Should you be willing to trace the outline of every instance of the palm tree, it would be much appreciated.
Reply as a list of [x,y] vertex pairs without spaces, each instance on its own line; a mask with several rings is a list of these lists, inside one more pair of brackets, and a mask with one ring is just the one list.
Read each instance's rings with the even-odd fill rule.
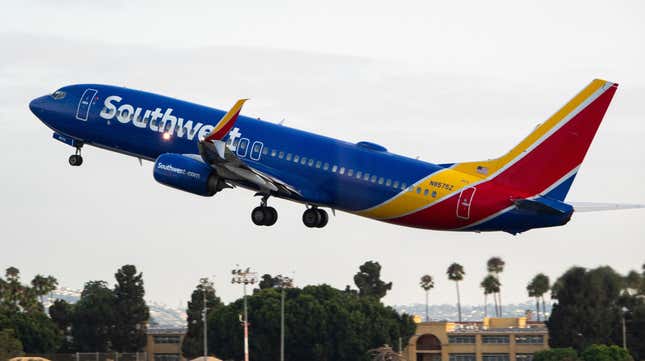
[[465,273],[463,266],[457,263],[452,263],[447,270],[448,279],[455,282],[457,294],[458,319],[460,323],[462,320],[460,298],[459,281],[462,281]]
[[[495,276],[491,275],[487,275],[483,280],[480,285],[484,289],[485,303],[485,317],[488,317],[487,310],[487,304],[488,306],[487,297],[490,294],[494,294],[499,291],[499,280]],[[494,297],[496,309],[497,314],[497,301]]]
[[[535,297],[542,300],[542,311],[545,320],[546,318],[546,311],[544,298],[544,294],[548,292],[551,289],[549,277],[542,273],[539,273],[534,277],[532,282],[534,286]],[[539,314],[538,319],[539,321]]]
[[536,308],[537,320],[540,321],[540,305],[538,296],[535,290],[535,277],[526,287],[528,294],[529,297],[534,297],[536,301]]
[[429,322],[428,303],[429,292],[434,286],[434,284],[433,277],[427,274],[421,277],[420,284],[421,288],[425,291],[426,295],[425,314],[425,318],[426,322]]
[[[504,271],[505,262],[499,257],[491,257],[487,262],[487,268],[488,272],[494,274],[499,282],[499,274]],[[498,313],[498,317],[502,317],[502,306],[501,291],[501,287],[500,289],[497,293],[499,309]],[[500,282],[500,287],[502,286]]]

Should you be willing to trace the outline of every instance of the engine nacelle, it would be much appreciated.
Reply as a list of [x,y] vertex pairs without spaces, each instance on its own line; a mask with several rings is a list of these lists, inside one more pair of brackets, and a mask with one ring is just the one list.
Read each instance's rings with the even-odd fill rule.
[[166,153],[159,156],[155,161],[153,173],[155,180],[160,183],[180,190],[203,196],[212,196],[225,187],[225,183],[217,175],[209,165],[201,161],[183,155],[172,153]]

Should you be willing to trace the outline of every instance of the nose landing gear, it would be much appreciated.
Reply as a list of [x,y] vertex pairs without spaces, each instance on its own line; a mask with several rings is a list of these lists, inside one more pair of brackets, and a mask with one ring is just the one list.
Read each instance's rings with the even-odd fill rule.
[[309,208],[303,213],[302,220],[305,226],[311,228],[322,228],[326,226],[328,222],[328,215],[326,211],[322,209],[315,207],[311,207],[313,208]]
[[262,226],[271,226],[275,224],[278,218],[278,214],[275,208],[267,206],[268,195],[264,195],[261,202],[261,205],[253,209],[251,216],[252,221],[255,225]]
[[73,166],[79,166],[83,163],[83,159],[81,155],[81,146],[77,147],[76,146],[76,150],[75,154],[71,155],[68,160],[70,165]]

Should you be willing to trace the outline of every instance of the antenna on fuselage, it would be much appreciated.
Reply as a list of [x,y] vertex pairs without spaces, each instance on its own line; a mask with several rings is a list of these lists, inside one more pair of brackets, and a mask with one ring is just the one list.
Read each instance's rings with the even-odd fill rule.
[[283,118],[279,123],[279,125],[283,125],[285,121],[285,118]]

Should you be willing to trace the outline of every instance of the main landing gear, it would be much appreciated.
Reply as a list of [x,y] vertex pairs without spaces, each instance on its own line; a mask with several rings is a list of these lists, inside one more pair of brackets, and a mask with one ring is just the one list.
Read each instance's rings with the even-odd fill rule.
[[262,199],[261,204],[259,207],[254,208],[251,214],[251,218],[254,224],[260,226],[271,226],[275,224],[278,218],[278,214],[275,208],[267,206],[268,195],[264,195]]
[[328,215],[326,211],[322,209],[316,207],[312,207],[307,209],[303,214],[302,219],[304,225],[310,228],[322,228],[326,226],[328,222]]
[[75,148],[77,149],[76,150],[75,154],[71,155],[68,160],[70,165],[73,166],[79,166],[83,163],[83,159],[81,155],[81,147],[83,146],[79,146]]

